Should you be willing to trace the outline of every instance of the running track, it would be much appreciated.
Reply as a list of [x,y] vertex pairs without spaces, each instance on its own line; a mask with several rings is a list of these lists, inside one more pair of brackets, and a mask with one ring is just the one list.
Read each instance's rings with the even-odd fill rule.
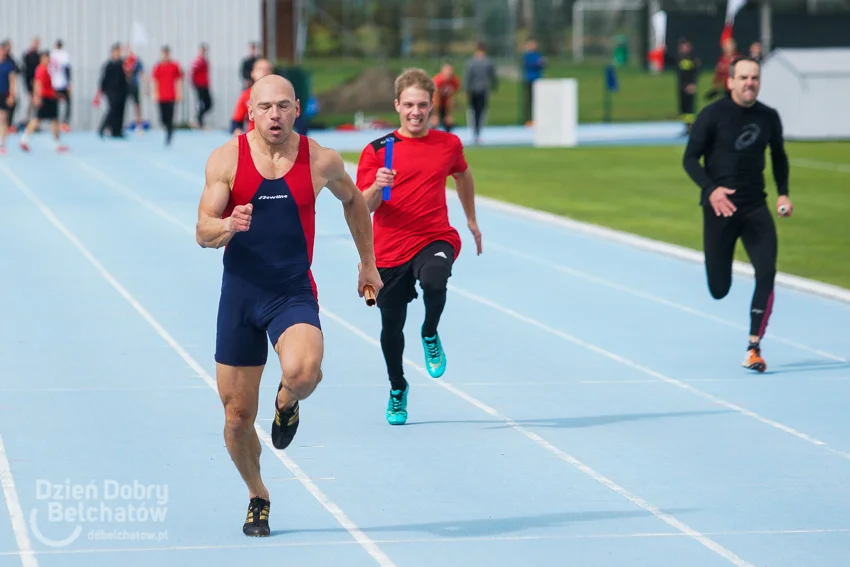
[[14,137],[0,168],[6,242],[1,251],[0,471],[7,514],[0,514],[0,566],[189,565],[328,565],[402,567],[497,565],[666,566],[842,566],[850,563],[850,348],[850,304],[780,286],[764,348],[770,371],[760,376],[741,369],[752,280],[739,275],[727,300],[716,302],[707,294],[702,265],[484,202],[478,203],[485,253],[476,258],[457,199],[450,198],[452,219],[464,238],[441,328],[449,366],[443,380],[431,380],[423,370],[418,336],[422,302],[410,307],[406,361],[411,382],[410,419],[405,427],[390,427],[383,418],[388,388],[378,343],[379,315],[355,295],[357,257],[337,202],[325,191],[318,204],[315,264],[327,344],[323,383],[302,408],[302,425],[295,443],[287,452],[272,451],[268,434],[278,373],[273,359],[263,380],[258,430],[264,443],[263,471],[272,495],[272,538],[247,540],[240,532],[248,496],[222,442],[222,409],[215,389],[213,351],[222,252],[199,249],[193,236],[205,158],[224,136],[178,132],[174,148],[163,149],[159,132],[122,142],[102,141],[87,133],[70,136],[73,153],[55,156],[45,135],[37,136],[31,155],[19,153]]

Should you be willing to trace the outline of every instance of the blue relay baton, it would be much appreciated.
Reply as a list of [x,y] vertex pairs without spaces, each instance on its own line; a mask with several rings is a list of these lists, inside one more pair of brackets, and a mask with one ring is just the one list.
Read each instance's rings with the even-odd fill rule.
[[[392,171],[393,152],[393,148],[394,138],[391,137],[386,140],[385,149],[385,163],[384,167]],[[391,186],[384,186],[382,192],[382,199],[385,201],[389,201],[391,197]]]

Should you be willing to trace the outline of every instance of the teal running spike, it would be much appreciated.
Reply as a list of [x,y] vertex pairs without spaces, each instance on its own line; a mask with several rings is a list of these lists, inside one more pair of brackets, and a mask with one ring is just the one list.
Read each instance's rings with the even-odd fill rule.
[[391,425],[401,425],[405,424],[408,416],[407,407],[407,401],[409,386],[408,384],[403,391],[399,390],[391,390],[386,411],[386,416],[387,422]]
[[432,337],[422,337],[422,341],[425,359],[425,364],[428,371],[432,378],[439,378],[444,374],[446,367],[446,357],[440,341],[439,334],[436,334]]

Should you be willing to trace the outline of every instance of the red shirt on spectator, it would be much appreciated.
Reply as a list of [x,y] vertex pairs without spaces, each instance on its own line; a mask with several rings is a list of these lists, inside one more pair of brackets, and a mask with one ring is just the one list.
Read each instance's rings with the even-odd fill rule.
[[47,65],[43,64],[39,64],[36,68],[34,77],[34,81],[40,83],[40,96],[45,99],[56,99],[56,93],[52,86],[52,83]]
[[183,72],[177,63],[170,60],[158,62],[153,69],[151,76],[157,84],[159,102],[175,102],[176,98],[176,87],[177,81],[183,78]]
[[209,88],[209,67],[208,62],[203,56],[198,56],[194,61],[191,68],[191,78],[194,86],[202,88]]

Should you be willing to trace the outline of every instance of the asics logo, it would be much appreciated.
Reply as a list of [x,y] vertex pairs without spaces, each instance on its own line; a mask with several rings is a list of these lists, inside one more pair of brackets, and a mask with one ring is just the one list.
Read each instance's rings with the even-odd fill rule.
[[264,195],[259,196],[257,200],[265,200],[280,199],[284,199],[288,198],[288,195],[283,194],[279,194],[279,195],[270,196]]
[[757,140],[761,131],[757,124],[748,124],[743,129],[741,133],[737,138],[735,142],[735,150],[743,150],[753,145]]

